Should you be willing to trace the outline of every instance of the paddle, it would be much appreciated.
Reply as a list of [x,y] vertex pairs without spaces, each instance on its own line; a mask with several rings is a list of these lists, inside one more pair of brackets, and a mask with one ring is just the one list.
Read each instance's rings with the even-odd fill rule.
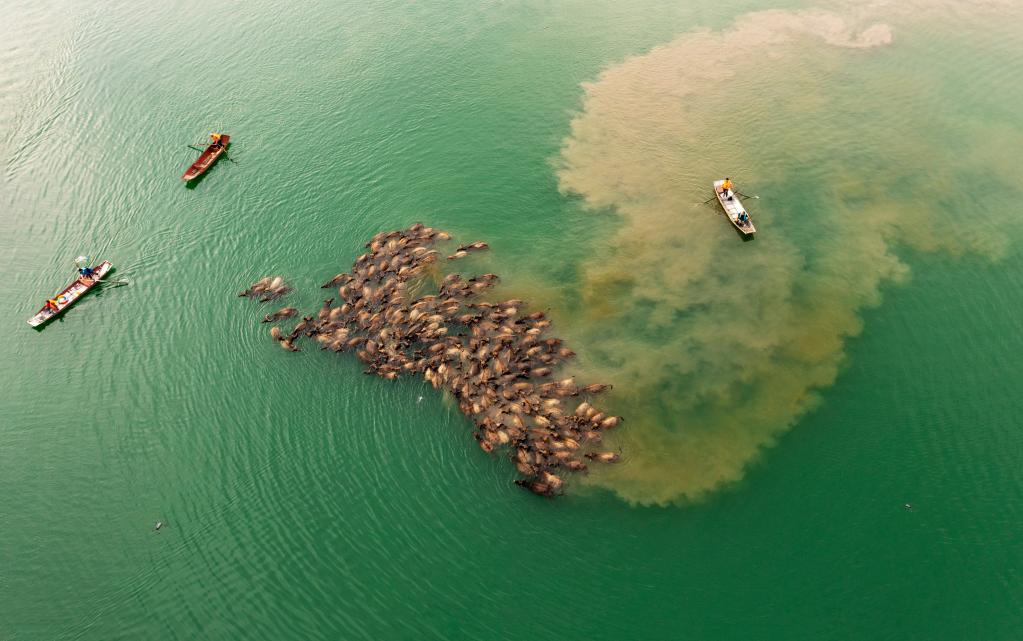
[[[105,277],[98,277],[92,276],[97,286],[101,285],[110,284],[119,286],[129,284],[128,281],[118,280],[106,280]],[[79,264],[88,264],[89,260],[88,256],[80,256],[75,261],[76,273],[79,268]],[[80,277],[82,275],[78,272]]]
[[[223,155],[227,160],[236,164],[240,164],[228,155],[225,150]],[[188,145],[188,148],[198,151],[203,152],[206,150],[192,145]]]
[[748,198],[756,199],[760,199],[761,198],[757,195],[750,196],[745,194],[741,192],[736,191],[737,194],[743,197]]
[[116,287],[131,284],[127,281],[121,280],[107,280],[105,277],[95,278],[95,284],[97,289],[109,285]]

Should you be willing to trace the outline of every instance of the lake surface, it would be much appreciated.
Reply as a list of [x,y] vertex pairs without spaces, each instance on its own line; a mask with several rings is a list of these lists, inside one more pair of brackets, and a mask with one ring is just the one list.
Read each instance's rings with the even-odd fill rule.
[[[639,2],[456,2],[138,3],[14,0],[0,26],[0,247],[4,256],[0,409],[0,641],[47,639],[1014,639],[1023,625],[1023,431],[1023,332],[1023,177],[1023,9],[1016,2],[923,0],[894,3]],[[623,462],[572,478],[565,496],[548,502],[513,487],[514,466],[479,450],[457,405],[419,379],[366,377],[353,356],[279,350],[258,320],[278,307],[236,298],[237,292],[266,274],[282,274],[297,290],[285,302],[311,312],[323,301],[319,283],[350,267],[371,235],[420,221],[492,248],[457,269],[501,274],[500,294],[545,310],[579,358],[562,369],[582,381],[614,383],[605,405],[627,419],[612,442]],[[93,293],[39,333],[24,323],[68,278],[80,253],[111,260],[127,285]],[[710,182],[726,174],[745,194],[759,237],[744,243],[710,203]],[[197,153],[187,148],[215,130],[231,133],[233,163],[221,161],[192,189],[178,179]]]

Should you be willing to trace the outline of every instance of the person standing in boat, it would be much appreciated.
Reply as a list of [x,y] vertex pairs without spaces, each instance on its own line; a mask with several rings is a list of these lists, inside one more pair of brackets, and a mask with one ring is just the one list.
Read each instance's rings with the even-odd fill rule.
[[728,200],[732,200],[732,188],[733,188],[731,179],[728,177],[722,182],[722,193]]
[[211,137],[212,140],[214,145],[219,146],[222,144],[221,141],[221,136],[223,136],[219,133],[211,133],[210,137]]
[[44,310],[48,310],[55,313],[59,310],[59,306],[56,300],[52,299],[48,299],[44,307]]

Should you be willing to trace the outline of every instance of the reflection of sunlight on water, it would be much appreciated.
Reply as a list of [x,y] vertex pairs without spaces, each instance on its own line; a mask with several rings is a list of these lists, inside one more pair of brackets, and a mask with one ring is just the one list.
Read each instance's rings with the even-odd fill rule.
[[[630,501],[660,503],[698,499],[721,485],[740,479],[748,463],[817,401],[814,391],[833,384],[842,359],[844,340],[861,331],[860,310],[880,303],[880,285],[905,279],[909,268],[893,253],[900,245],[955,254],[971,251],[997,258],[1005,242],[982,218],[956,215],[975,205],[963,177],[1005,153],[1005,143],[986,137],[951,163],[933,131],[935,119],[922,124],[915,114],[934,105],[931,91],[941,78],[916,78],[904,84],[905,68],[882,68],[876,57],[896,55],[889,45],[899,32],[858,11],[852,20],[834,13],[767,11],[742,16],[726,33],[695,32],[610,68],[585,88],[585,102],[561,151],[559,178],[562,191],[580,195],[591,208],[614,208],[623,220],[612,252],[586,263],[580,275],[584,314],[560,320],[590,358],[580,364],[587,377],[616,384],[612,410],[629,418],[620,435],[627,463],[589,478]],[[773,191],[752,209],[761,237],[751,243],[740,243],[717,214],[693,205],[708,196],[710,181],[726,174]]]

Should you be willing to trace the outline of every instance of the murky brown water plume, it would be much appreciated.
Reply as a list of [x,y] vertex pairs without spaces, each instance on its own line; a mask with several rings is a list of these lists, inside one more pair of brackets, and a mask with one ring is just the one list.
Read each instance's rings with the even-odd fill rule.
[[[584,85],[585,99],[557,162],[561,190],[582,197],[587,207],[618,222],[613,252],[585,264],[581,275],[584,316],[570,328],[588,348],[593,375],[629,383],[616,389],[614,410],[631,417],[630,431],[621,435],[628,463],[589,478],[628,500],[643,503],[687,502],[740,478],[759,453],[819,401],[818,391],[832,384],[840,370],[845,342],[862,331],[861,311],[879,303],[883,285],[903,281],[910,271],[899,253],[905,249],[1000,256],[1005,240],[975,215],[979,202],[963,195],[961,182],[1005,153],[1008,146],[982,123],[943,112],[935,85],[915,80],[911,69],[881,75],[871,60],[893,54],[899,29],[878,17],[895,15],[869,7],[843,13],[766,11],[742,16],[726,31],[696,31],[605,70],[596,81]],[[760,233],[755,242],[742,242],[712,205],[695,205],[710,196],[710,181],[730,174],[742,192],[763,191],[763,200],[748,200]],[[969,148],[955,157],[932,133],[944,125],[960,128]]]

